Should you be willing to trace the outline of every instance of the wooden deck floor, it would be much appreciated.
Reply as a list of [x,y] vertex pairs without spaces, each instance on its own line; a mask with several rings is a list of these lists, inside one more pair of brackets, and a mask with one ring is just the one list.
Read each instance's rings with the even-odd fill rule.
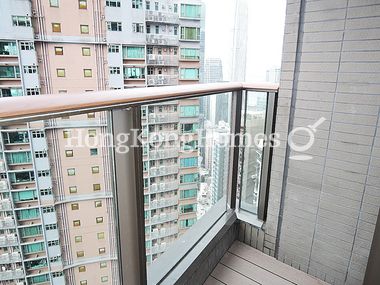
[[236,240],[223,257],[204,284],[209,285],[235,284],[242,285],[255,285],[259,284],[266,285],[288,285],[292,284],[307,285],[326,285],[326,283],[275,259],[253,248]]

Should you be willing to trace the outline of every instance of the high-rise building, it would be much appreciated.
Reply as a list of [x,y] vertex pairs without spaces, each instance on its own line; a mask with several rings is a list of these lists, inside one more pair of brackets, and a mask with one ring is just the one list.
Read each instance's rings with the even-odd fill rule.
[[[108,130],[107,114],[100,112],[9,126],[1,128],[0,151],[0,281],[6,284],[119,284],[112,180],[110,147],[105,135]],[[109,0],[105,1],[91,0],[71,1],[49,0],[17,1],[5,0],[0,2],[0,97],[28,96],[49,93],[70,93],[134,87],[198,83],[201,58],[201,38],[202,2],[194,0],[176,1]],[[196,221],[196,202],[198,190],[198,145],[196,132],[199,125],[199,99],[189,99],[164,104],[144,106],[142,110],[142,122],[145,134],[144,141],[144,176],[146,211],[147,259],[149,263],[166,249],[166,245],[173,241]],[[164,135],[174,132],[180,136],[181,144],[176,144]],[[85,137],[90,144],[79,147],[74,144]],[[185,136],[193,133],[193,141],[188,141]],[[181,152],[192,148],[193,152]]]

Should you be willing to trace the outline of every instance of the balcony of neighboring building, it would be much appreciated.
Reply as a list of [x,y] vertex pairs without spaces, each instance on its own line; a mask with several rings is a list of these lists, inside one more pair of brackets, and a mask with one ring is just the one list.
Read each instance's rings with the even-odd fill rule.
[[179,64],[179,62],[178,55],[171,54],[173,55],[167,54],[148,54],[146,60],[146,64],[152,66],[178,66]]
[[[0,281],[2,281],[7,282],[7,281],[11,282],[16,279],[20,279],[24,278],[25,275],[23,270],[22,267],[16,268],[17,269],[10,268],[8,269],[5,267],[0,270]],[[5,284],[7,284],[6,282]]]
[[177,85],[178,83],[178,76],[173,74],[152,74],[147,76],[147,85],[150,86],[162,86]]
[[146,43],[147,45],[156,46],[178,46],[179,44],[179,37],[178,35],[170,34],[162,34],[164,33],[158,34],[148,33],[146,36]]
[[163,12],[148,10],[145,15],[145,21],[148,23],[161,23],[178,25],[179,23],[179,17],[177,13]]

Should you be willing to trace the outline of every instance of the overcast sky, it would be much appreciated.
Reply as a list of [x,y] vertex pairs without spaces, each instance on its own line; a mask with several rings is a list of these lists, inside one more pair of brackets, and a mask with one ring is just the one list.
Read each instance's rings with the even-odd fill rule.
[[[276,67],[280,67],[281,63],[282,44],[285,18],[285,14],[286,0],[248,0],[249,6],[248,37],[246,81],[265,81],[266,70]],[[218,57],[222,59],[224,67],[224,73],[228,78],[228,72],[231,62],[232,39],[233,29],[234,5],[235,1],[231,0],[203,0],[206,6],[206,25],[205,29],[206,35],[206,57]]]

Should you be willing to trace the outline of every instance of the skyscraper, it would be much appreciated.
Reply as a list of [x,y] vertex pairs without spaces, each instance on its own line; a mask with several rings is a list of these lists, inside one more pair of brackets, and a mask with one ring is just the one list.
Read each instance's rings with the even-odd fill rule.
[[[34,122],[0,129],[0,281],[15,284],[19,282],[53,284],[119,284],[112,180],[110,147],[104,136],[108,130],[107,114],[100,112],[45,121]],[[116,0],[104,1],[90,0],[70,1],[50,0],[16,1],[6,0],[0,2],[1,29],[0,36],[0,97],[28,96],[49,93],[66,93],[148,86],[186,84],[198,82],[200,65],[201,3],[197,1],[126,1]],[[146,134],[144,146],[145,186],[147,209],[147,248],[148,262],[164,251],[166,246],[196,221],[197,182],[198,178],[196,138],[191,142],[181,139],[183,144],[175,145],[161,136],[171,130],[180,134],[196,132],[198,126],[199,102],[195,98],[166,104],[143,106],[142,121]],[[70,141],[75,141],[81,137],[86,137],[90,143],[82,147],[69,146]],[[194,145],[194,153],[182,155],[180,150]],[[156,139],[166,141],[161,148],[155,147]]]

